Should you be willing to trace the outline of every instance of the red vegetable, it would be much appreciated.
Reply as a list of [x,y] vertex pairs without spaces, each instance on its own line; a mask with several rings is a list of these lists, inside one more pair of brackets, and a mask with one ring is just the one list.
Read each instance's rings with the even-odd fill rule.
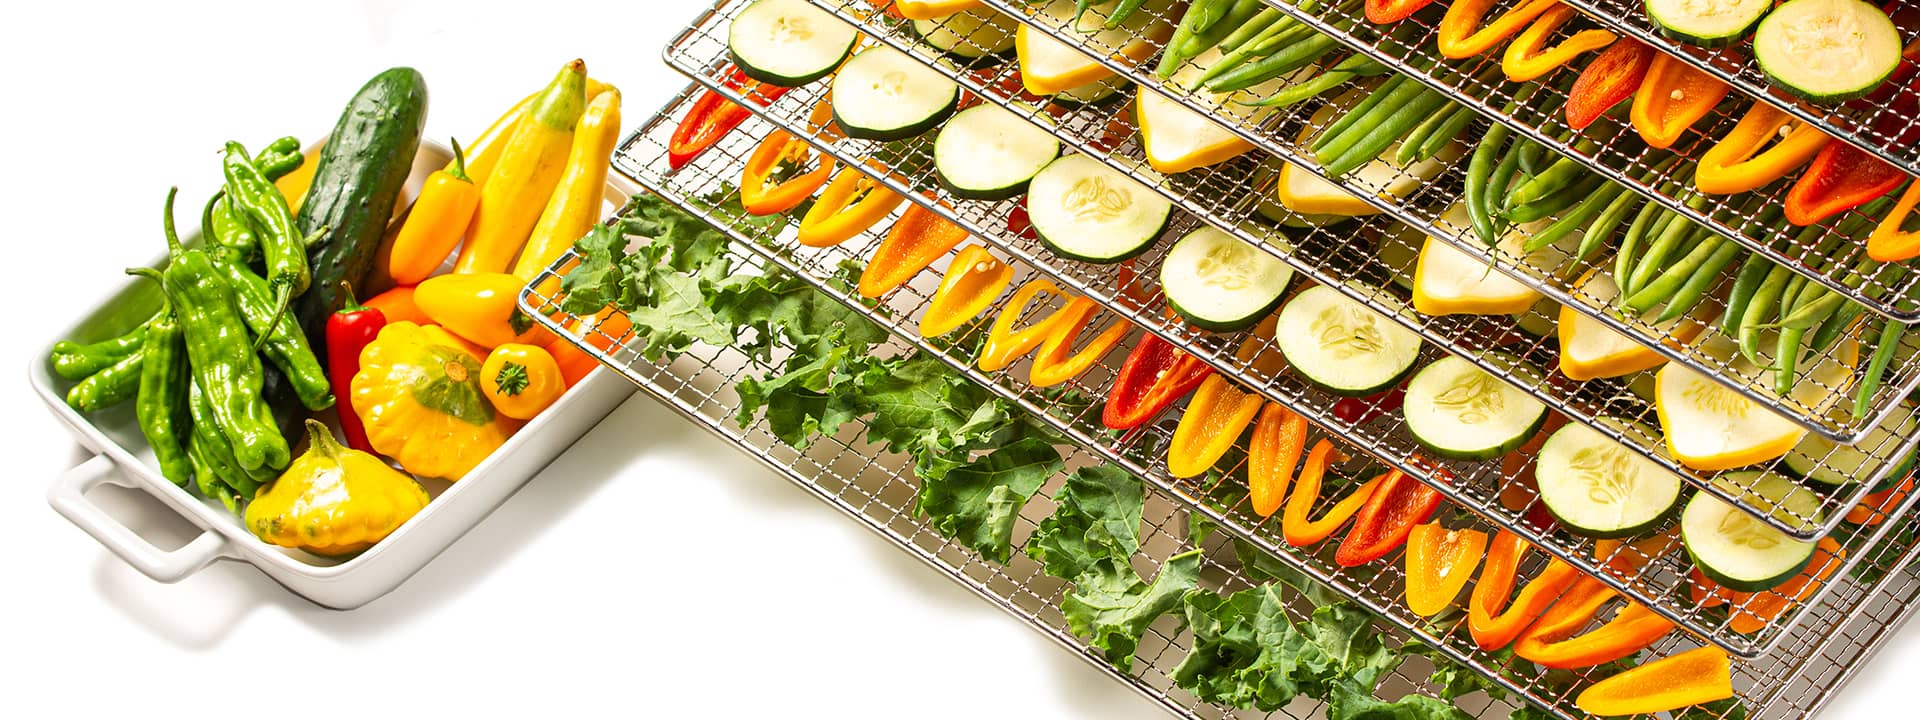
[[1405,19],[1433,2],[1433,0],[1365,0],[1365,14],[1368,20],[1375,24],[1390,24]]
[[1384,478],[1361,511],[1336,552],[1335,562],[1343,567],[1355,567],[1381,558],[1403,545],[1414,527],[1428,521],[1441,505],[1442,496],[1431,487],[1398,471],[1393,471]]
[[1351,425],[1357,425],[1371,420],[1382,415],[1399,409],[1403,403],[1405,392],[1403,387],[1396,387],[1362,398],[1343,398],[1334,404],[1332,411],[1337,419]]
[[1788,192],[1784,205],[1785,215],[1794,225],[1806,226],[1874,200],[1893,191],[1909,178],[1906,174],[1893,166],[1846,142],[1831,142],[1822,149]]
[[1144,336],[1125,361],[1113,383],[1102,416],[1103,424],[1109,428],[1121,430],[1136,427],[1152,419],[1174,402],[1192,392],[1213,372],[1213,368],[1155,335],[1149,334]]
[[[677,126],[669,144],[669,164],[672,169],[677,170],[714,145],[748,118],[752,113],[719,93],[710,89],[705,91]],[[730,89],[745,90],[744,94],[763,107],[787,92],[788,88],[760,84],[750,80],[736,68],[724,83]]]
[[1583,129],[1603,115],[1616,104],[1633,96],[1643,81],[1651,64],[1655,51],[1643,44],[1630,38],[1623,38],[1610,46],[1585,67],[1569,91],[1565,109],[1569,125],[1575,129]]
[[351,386],[352,379],[359,370],[361,350],[374,340],[388,321],[382,311],[360,304],[355,298],[351,289],[343,283],[342,292],[346,305],[330,316],[325,328],[326,349],[330,382],[342,399],[344,407],[338,412],[340,424],[348,445],[354,449],[370,453],[374,452],[358,413],[351,409],[351,400],[344,391]]

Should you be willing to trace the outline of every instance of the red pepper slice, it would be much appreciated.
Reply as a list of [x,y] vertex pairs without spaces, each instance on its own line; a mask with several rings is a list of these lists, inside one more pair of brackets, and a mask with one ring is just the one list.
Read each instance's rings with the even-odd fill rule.
[[1568,124],[1576,130],[1587,127],[1618,103],[1635,95],[1644,79],[1656,52],[1644,44],[1630,38],[1623,38],[1610,46],[1585,67],[1569,91],[1565,107]]
[[1795,225],[1806,226],[1874,200],[1893,191],[1909,178],[1906,174],[1893,166],[1848,143],[1832,142],[1822,149],[1788,192],[1784,203],[1785,217]]
[[[670,140],[668,156],[670,169],[677,170],[714,145],[748,118],[752,113],[710,88],[704,92],[680,122]],[[743,94],[764,107],[787,92],[788,88],[761,84],[748,78],[736,68],[732,70],[724,84],[731,89],[744,90]]]
[[749,215],[762,216],[780,214],[797,207],[827,182],[836,166],[834,157],[821,154],[816,163],[813,147],[784,130],[774,129],[762,142],[748,160],[742,174],[740,189],[742,206]]
[[1429,486],[1398,471],[1388,473],[1356,518],[1354,525],[1343,538],[1335,556],[1336,563],[1343,567],[1355,567],[1381,558],[1403,545],[1414,528],[1430,519],[1441,506],[1442,496]]
[[1391,24],[1407,18],[1433,2],[1433,0],[1365,0],[1365,14],[1368,20],[1375,24]]
[[[350,287],[343,283],[341,288],[346,305],[328,317],[325,329],[325,345],[328,358],[328,374],[333,388],[344,399],[354,376],[359,371],[361,350],[374,340],[388,321],[381,310],[360,304],[355,298]],[[363,422],[348,401],[338,414],[343,433],[350,447],[370,453],[374,451],[365,431]]]
[[1102,422],[1107,428],[1121,430],[1134,428],[1150,420],[1176,401],[1192,392],[1213,372],[1213,368],[1155,335],[1144,335],[1123,364],[1109,392],[1109,397],[1102,414]]
[[921,205],[914,204],[895,221],[884,239],[874,252],[858,281],[857,290],[865,298],[877,298],[905,284],[921,271],[952,250],[969,237],[965,229],[947,220]]

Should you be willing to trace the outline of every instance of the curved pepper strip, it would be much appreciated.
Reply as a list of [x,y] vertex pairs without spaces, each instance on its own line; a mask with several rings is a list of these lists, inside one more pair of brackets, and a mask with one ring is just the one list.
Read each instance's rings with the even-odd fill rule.
[[1421,617],[1432,617],[1452,606],[1483,558],[1488,541],[1487,533],[1470,529],[1451,530],[1435,523],[1415,526],[1408,537],[1405,558],[1406,589],[1405,596],[1409,609]]
[[1900,262],[1920,255],[1920,230],[1906,230],[1905,225],[1916,205],[1920,203],[1920,182],[1909,185],[1886,216],[1882,218],[1868,239],[1867,252],[1872,259],[1883,262]]
[[1205,378],[1213,373],[1212,367],[1155,335],[1149,333],[1143,337],[1123,364],[1109,391],[1109,397],[1102,411],[1102,423],[1110,429],[1123,430],[1134,428],[1150,420],[1177,400],[1194,391]]
[[1168,448],[1167,461],[1168,470],[1174,477],[1187,478],[1206,473],[1232,447],[1260,411],[1264,401],[1260,395],[1238,389],[1227,379],[1219,375],[1210,375],[1204,380],[1186,406]]
[[988,338],[976,362],[981,371],[993,372],[1006,368],[1044,343],[1059,320],[1066,317],[1066,307],[1015,331],[1014,325],[1038,296],[1042,293],[1065,297],[1065,293],[1052,282],[1044,278],[1035,278],[1015,292],[990,328]]
[[1568,125],[1577,131],[1586,128],[1620,102],[1636,95],[1657,52],[1639,41],[1628,38],[1611,45],[1584,68],[1568,92],[1564,110]]
[[1637,132],[1649,146],[1664,149],[1674,144],[1687,129],[1711,112],[1729,91],[1729,86],[1714,77],[1664,53],[1656,53],[1652,60],[1645,77],[1632,102],[1629,119]]
[[798,243],[810,247],[829,247],[837,245],[863,232],[891,213],[905,199],[901,195],[881,186],[875,180],[858,169],[848,168],[835,175],[801,220],[797,234]]
[[1369,22],[1381,25],[1396,23],[1409,17],[1433,2],[1435,0],[1365,0],[1364,13]]
[[1709,645],[1632,668],[1597,682],[1580,693],[1575,702],[1580,710],[1596,716],[1625,716],[1658,713],[1733,698],[1730,658],[1717,646]]
[[859,278],[857,288],[863,298],[877,298],[905,284],[915,275],[952,250],[969,237],[965,230],[937,215],[923,206],[916,204],[908,209],[890,229]]
[[743,170],[740,183],[741,203],[747,213],[757,216],[780,214],[797,207],[827,182],[837,164],[831,156],[822,155],[813,170],[804,169],[814,163],[815,153],[812,146],[783,130],[776,129],[769,133],[750,156]]
[[1494,538],[1470,599],[1468,624],[1471,635],[1482,650],[1494,651],[1510,644],[1563,593],[1581,577],[1579,569],[1557,559],[1552,560],[1541,574],[1529,582],[1509,604],[1509,596],[1516,583],[1519,563],[1531,547],[1516,534],[1502,529]]
[[1323,438],[1315,445],[1302,467],[1282,516],[1282,534],[1290,546],[1299,547],[1314,545],[1324,540],[1356,514],[1374,494],[1384,475],[1370,480],[1336,503],[1318,520],[1310,519],[1311,507],[1318,501],[1323,477],[1336,453],[1331,442]]
[[1797,226],[1811,225],[1834,215],[1870,202],[1893,191],[1908,180],[1909,176],[1895,167],[1848,143],[1830,143],[1814,157],[1812,162],[1787,193],[1783,207],[1787,220]]
[[1591,631],[1577,635],[1618,593],[1587,577],[1555,605],[1519,639],[1514,648],[1517,656],[1545,667],[1557,669],[1575,669],[1595,666],[1632,656],[1674,631],[1675,625],[1640,603],[1630,603],[1605,624]]
[[1010,283],[1014,272],[1010,265],[992,256],[982,245],[965,246],[949,265],[919,324],[920,334],[924,337],[936,337],[957,329],[984,312]]
[[1894,510],[1916,489],[1916,477],[1911,475],[1895,487],[1887,490],[1867,495],[1845,515],[1845,521],[1856,525],[1869,526],[1878,525],[1886,521]]
[[1594,559],[1602,563],[1609,570],[1629,579],[1638,577],[1641,571],[1656,559],[1662,557],[1680,544],[1677,527],[1671,526],[1657,534],[1634,540],[1606,539],[1596,540],[1594,548]]
[[1738,592],[1720,588],[1717,593],[1733,608],[1729,626],[1736,632],[1747,634],[1757,633],[1795,604],[1807,601],[1837,570],[1847,553],[1834,538],[1828,537],[1818,541],[1815,557],[1803,571],[1780,585],[1768,590],[1755,593]]
[[1123,320],[1113,323],[1078,353],[1072,353],[1072,345],[1098,309],[1098,305],[1091,299],[1080,297],[1071,301],[1060,312],[1060,318],[1052,323],[1052,331],[1047,334],[1029,369],[1029,384],[1034,387],[1044,388],[1062,384],[1088,371],[1121,342],[1132,329],[1132,325]]
[[1504,51],[1501,66],[1508,80],[1515,82],[1526,82],[1539,78],[1568,63],[1581,54],[1604,48],[1614,42],[1616,36],[1611,32],[1601,29],[1583,29],[1550,48],[1546,45],[1559,28],[1576,15],[1576,11],[1568,6],[1556,3],[1515,38]]
[[[704,91],[677,126],[669,141],[668,156],[670,169],[678,170],[711,147],[751,116],[751,112],[711,89]],[[763,84],[749,79],[737,68],[733,68],[724,82],[725,87],[739,91],[755,103],[766,106],[787,92],[789,88]]]
[[1493,0],[1455,0],[1450,4],[1437,32],[1438,46],[1443,56],[1450,59],[1460,59],[1484,53],[1524,28],[1547,11],[1560,4],[1560,0],[1522,0],[1521,4],[1509,9],[1496,19],[1482,26],[1481,22],[1493,4]]
[[1247,467],[1250,499],[1253,510],[1262,517],[1269,517],[1281,508],[1296,465],[1304,452],[1308,429],[1307,419],[1277,403],[1270,403],[1262,410],[1249,443]]
[[1764,102],[1756,100],[1734,128],[1698,159],[1695,174],[1695,187],[1703,193],[1726,194],[1750,191],[1767,185],[1806,163],[1830,141],[1829,136],[1809,125],[1799,125],[1770,147],[1766,147],[1791,120],[1786,113]]
[[1430,486],[1396,470],[1388,473],[1358,515],[1353,526],[1344,537],[1335,555],[1335,562],[1343,567],[1356,567],[1382,558],[1403,545],[1414,527],[1429,520],[1441,506],[1442,496]]

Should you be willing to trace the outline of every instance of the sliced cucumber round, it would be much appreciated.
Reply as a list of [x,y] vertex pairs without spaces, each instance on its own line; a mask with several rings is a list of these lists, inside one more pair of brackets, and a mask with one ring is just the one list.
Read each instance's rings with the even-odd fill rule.
[[833,120],[849,137],[882,141],[906,139],[927,132],[954,114],[959,98],[959,85],[922,62],[889,47],[877,46],[862,51],[844,63],[832,82]]
[[1233,332],[1253,326],[1278,307],[1293,276],[1293,269],[1277,258],[1213,227],[1207,226],[1192,231],[1175,243],[1164,258],[1161,267],[1162,290],[1170,306],[1186,320],[1201,328],[1217,332]]
[[1879,7],[1859,0],[1789,0],[1773,9],[1760,23],[1753,39],[1753,54],[1770,81],[1790,93],[1815,103],[1837,103],[1865,96],[1886,80],[1900,64],[1903,42],[1899,30]]
[[1030,222],[1042,241],[1056,254],[1075,260],[1094,263],[1112,263],[1135,257],[1151,247],[1170,222],[1172,203],[1135,180],[1086,155],[1074,154],[1055,159],[1031,179],[1026,200]]
[[850,24],[843,22],[805,0],[758,0],[739,12],[728,28],[728,50],[734,64],[748,77],[770,84],[787,87],[800,86],[831,74],[852,52],[858,33]]
[[[1774,587],[1800,573],[1811,562],[1816,543],[1794,539],[1749,514],[1703,491],[1692,496],[1681,516],[1682,539],[1695,565],[1709,578],[1730,589],[1743,592],[1757,592]],[[1817,523],[1821,519],[1819,495],[1782,475],[1753,471],[1727,473],[1713,480],[1716,485],[1790,524]]]
[[1754,27],[1773,7],[1773,0],[1644,0],[1648,16],[1665,36],[1701,47],[1720,47],[1733,44],[1746,37]]
[[1902,445],[1904,440],[1920,432],[1920,416],[1912,403],[1902,403],[1889,417],[1874,428],[1856,445],[1840,445],[1810,432],[1784,459],[1787,468],[1804,479],[1830,486],[1850,485],[1870,477],[1881,477],[1880,485],[1896,483],[1913,467],[1915,456],[1911,451],[1899,459],[1890,471],[1882,473],[1888,460],[1885,456]]
[[1615,538],[1639,534],[1654,529],[1678,504],[1683,478],[1590,427],[1571,422],[1550,436],[1540,448],[1534,472],[1540,497],[1553,516],[1571,532],[1591,538]]
[[1357,397],[1371,395],[1397,384],[1413,371],[1423,343],[1419,335],[1370,308],[1323,284],[1305,289],[1285,304],[1279,314],[1274,336],[1289,365],[1309,381],[1336,394]]
[[1025,192],[1031,179],[1059,155],[1060,143],[1053,134],[1010,110],[993,104],[981,104],[962,110],[938,130],[934,145],[934,162],[937,176],[944,187],[957,197],[980,200],[1003,200]]
[[[1459,357],[1450,355],[1421,369],[1408,385],[1402,409],[1410,432],[1421,445],[1442,457],[1470,460],[1495,459],[1519,447],[1539,431],[1546,417],[1546,407],[1532,396]],[[1519,373],[1527,367],[1516,358],[1499,353],[1488,354],[1505,358]]]
[[920,40],[959,64],[976,67],[998,64],[1014,53],[1015,37],[1019,24],[1010,17],[989,8],[977,8],[934,19],[912,21],[910,26],[912,31]]

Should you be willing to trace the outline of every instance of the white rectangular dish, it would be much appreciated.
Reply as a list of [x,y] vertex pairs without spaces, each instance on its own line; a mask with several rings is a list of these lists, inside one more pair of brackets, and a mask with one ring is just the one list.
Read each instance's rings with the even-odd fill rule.
[[[49,505],[132,566],[159,582],[176,582],[220,559],[249,563],[291,591],[325,607],[351,610],[392,591],[470,530],[636,390],[618,375],[599,367],[457,483],[444,486],[426,508],[373,548],[340,562],[260,542],[226,509],[162,478],[136,422],[130,402],[85,417],[65,404],[64,395],[73,384],[53,374],[46,351],[56,339],[97,340],[126,330],[158,307],[157,292],[147,280],[131,280],[119,291],[46,342],[28,369],[29,382],[51,411],[94,456],[56,478],[48,493]],[[182,547],[168,551],[154,547],[86,498],[88,491],[107,483],[145,491],[203,531]],[[401,208],[431,172],[447,165],[453,153],[439,144],[423,141],[412,168]],[[608,198],[624,200],[625,189],[610,184]],[[197,239],[197,227],[186,238]]]

